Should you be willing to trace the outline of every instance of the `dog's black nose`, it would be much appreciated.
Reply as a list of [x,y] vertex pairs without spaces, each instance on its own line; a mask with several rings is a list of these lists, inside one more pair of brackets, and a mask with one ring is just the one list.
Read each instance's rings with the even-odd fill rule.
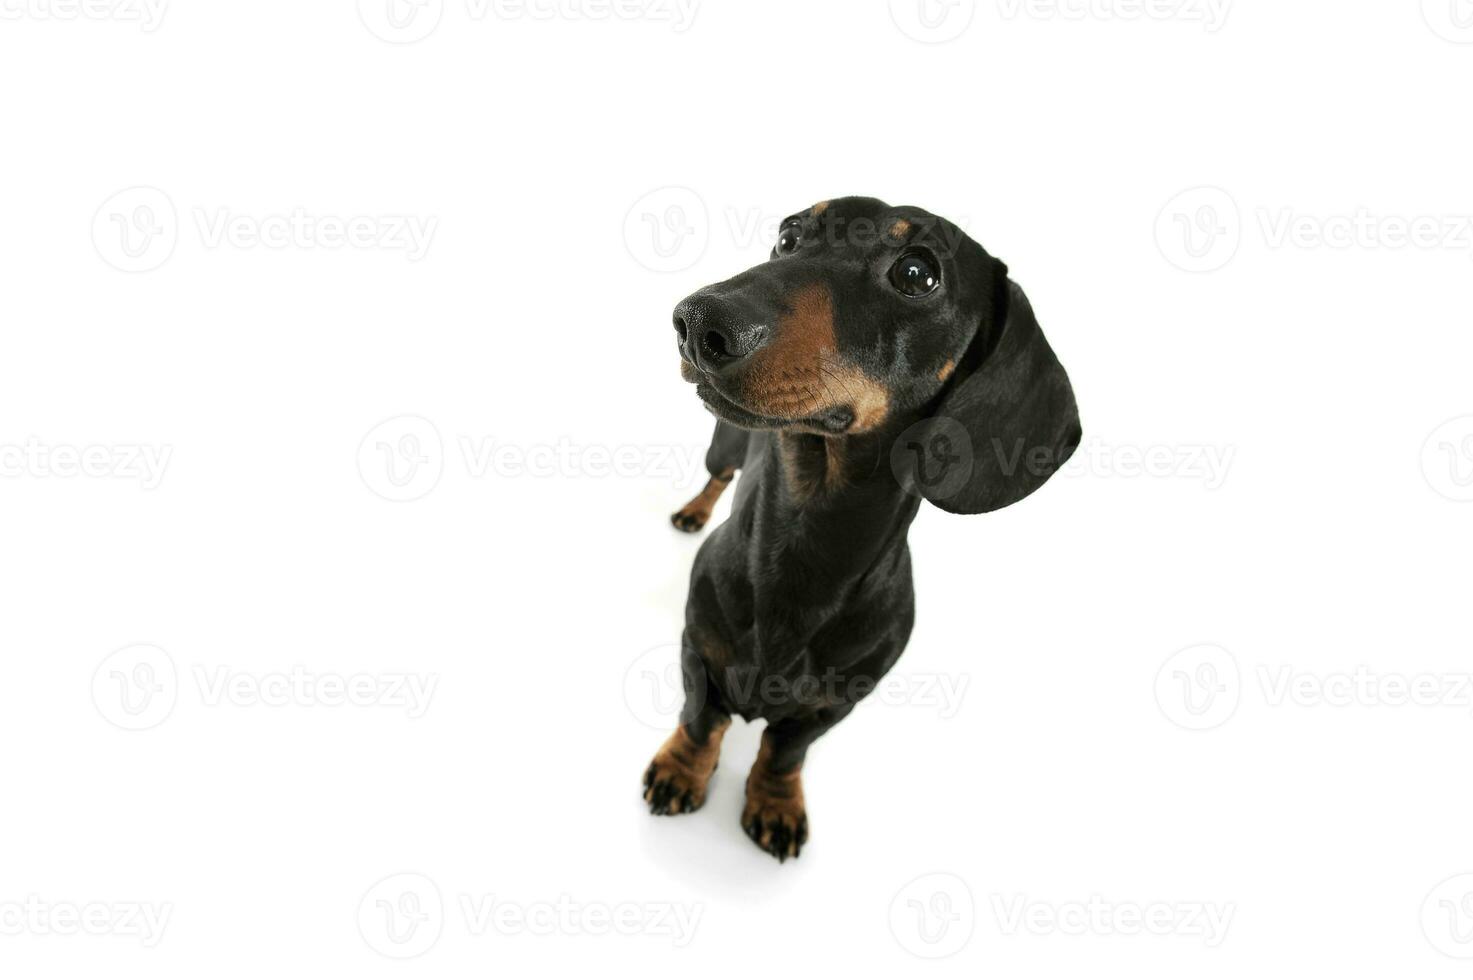
[[698,294],[683,301],[676,307],[673,318],[681,349],[692,363],[708,372],[721,373],[758,351],[766,342],[769,332],[765,324],[757,322],[716,298]]

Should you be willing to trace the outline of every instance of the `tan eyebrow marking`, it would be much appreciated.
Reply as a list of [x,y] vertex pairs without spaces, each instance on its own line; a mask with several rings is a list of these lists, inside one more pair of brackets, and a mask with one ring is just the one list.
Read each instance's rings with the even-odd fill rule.
[[821,216],[827,209],[829,205],[828,200],[815,204],[811,210],[814,217]]
[[902,218],[895,221],[890,227],[888,231],[889,237],[896,240],[904,240],[912,230],[913,227],[910,221]]

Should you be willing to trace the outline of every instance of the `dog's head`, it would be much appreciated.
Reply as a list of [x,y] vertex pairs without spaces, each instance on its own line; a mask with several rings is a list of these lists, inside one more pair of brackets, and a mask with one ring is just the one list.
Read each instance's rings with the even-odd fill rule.
[[[1007,276],[1007,268],[950,222],[915,207],[893,208],[875,199],[850,197],[822,203],[783,221],[769,261],[724,282],[703,288],[681,302],[673,313],[683,371],[713,415],[742,428],[801,431],[831,438],[906,430],[901,439],[922,447],[908,483],[943,509],[964,514],[994,510],[1022,498],[1046,481],[1078,445],[1081,427],[1069,379],[1043,336],[1024,294]],[[925,478],[925,448],[940,437],[951,452],[967,441],[966,476],[935,487]]]

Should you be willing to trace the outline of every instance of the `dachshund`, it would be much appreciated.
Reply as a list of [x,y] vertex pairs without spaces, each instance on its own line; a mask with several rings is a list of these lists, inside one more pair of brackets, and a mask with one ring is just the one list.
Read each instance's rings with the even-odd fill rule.
[[1007,506],[1031,494],[1067,461],[1082,439],[1078,410],[1068,376],[1048,343],[1021,288],[1009,279],[1007,267],[951,223],[916,207],[891,207],[873,198],[847,197],[818,204],[782,222],[768,261],[681,300],[673,316],[683,376],[718,422],[705,462],[711,480],[671,521],[680,531],[699,532],[739,471],[731,514],[700,547],[692,570],[680,658],[685,700],[678,725],[644,773],[644,800],[654,814],[686,814],[702,807],[732,713],[767,722],[747,786],[741,826],[758,847],[781,860],[799,855],[809,833],[800,773],[808,746],[845,717],[899,659],[913,627],[914,603],[907,533],[923,499],[953,514],[978,514]]

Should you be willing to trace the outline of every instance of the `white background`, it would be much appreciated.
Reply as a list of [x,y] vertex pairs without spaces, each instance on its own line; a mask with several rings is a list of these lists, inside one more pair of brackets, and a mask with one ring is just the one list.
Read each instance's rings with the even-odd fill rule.
[[[1017,4],[821,3],[703,0],[690,18],[646,0],[634,19],[432,2],[394,29],[385,3],[173,3],[145,24],[126,3],[71,17],[65,0],[4,0],[0,34],[4,157],[0,363],[0,608],[3,612],[0,970],[13,977],[523,976],[535,967],[648,975],[1180,976],[1466,974],[1473,909],[1471,872],[1468,566],[1473,469],[1467,96],[1473,62],[1473,13],[1464,0],[1319,2]],[[746,841],[736,819],[760,727],[736,725],[703,812],[657,821],[641,805],[638,780],[669,725],[655,687],[673,663],[695,539],[672,532],[666,516],[695,489],[710,420],[678,376],[669,309],[690,290],[763,260],[780,217],[842,193],[872,195],[949,215],[1012,267],[1073,379],[1086,430],[1079,463],[1017,508],[969,519],[925,508],[912,531],[920,618],[890,701],[866,704],[811,752],[805,774],[813,841],[783,867]],[[371,704],[324,704],[321,688],[274,688],[294,670],[321,685],[367,675]],[[168,914],[161,937],[128,926],[129,902]],[[636,935],[596,934],[599,912],[636,915]],[[1396,685],[1428,674],[1436,703],[1403,703]],[[398,248],[397,218],[430,230],[427,251]],[[435,686],[416,708],[389,687],[408,674]],[[1129,928],[1132,912],[1166,917],[1163,936]],[[1224,935],[1191,918],[1197,906],[1228,915]],[[98,916],[97,935],[66,929],[68,911]],[[333,229],[352,218],[365,240],[342,245]],[[536,918],[559,901],[581,917]],[[167,458],[152,477],[131,456]]]

